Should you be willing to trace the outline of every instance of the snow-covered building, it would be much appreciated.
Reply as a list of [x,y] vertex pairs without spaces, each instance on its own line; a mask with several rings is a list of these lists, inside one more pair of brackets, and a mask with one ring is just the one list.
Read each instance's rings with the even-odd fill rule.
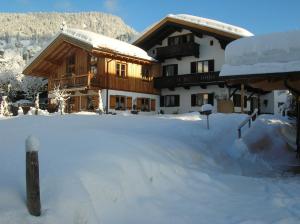
[[[225,53],[225,47],[231,42],[237,39],[244,37],[252,36],[253,34],[245,29],[213,20],[184,14],[177,15],[169,15],[153,25],[141,34],[132,44],[142,48],[147,51],[149,55],[160,61],[162,67],[160,77],[155,78],[154,82],[154,86],[161,90],[160,109],[167,113],[182,113],[192,111],[199,111],[203,104],[208,103],[213,105],[215,111],[228,111],[228,102],[233,102],[232,111],[241,112],[240,86],[231,85],[227,86],[224,78],[219,77],[220,70],[224,63]],[[259,96],[266,93],[245,86],[246,92],[244,102],[244,111],[252,111],[258,107]]]
[[131,110],[133,109],[146,112],[156,112],[158,109],[159,95],[159,91],[153,87],[153,76],[159,72],[154,72],[159,68],[159,64],[145,51],[140,48],[122,41],[84,30],[74,29],[65,29],[53,38],[51,42],[30,61],[23,71],[25,75],[39,76],[48,78],[48,96],[50,100],[50,107],[55,107],[53,92],[54,88],[58,86],[63,89],[66,89],[71,95],[66,108],[67,112],[74,112],[84,110],[94,110],[98,108],[98,92],[101,90],[102,99],[107,111],[114,112],[118,110]]

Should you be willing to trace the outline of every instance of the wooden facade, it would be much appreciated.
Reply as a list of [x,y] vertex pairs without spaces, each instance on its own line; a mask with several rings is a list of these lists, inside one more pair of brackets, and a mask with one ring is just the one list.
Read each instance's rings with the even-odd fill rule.
[[[96,49],[88,47],[81,43],[68,37],[61,35],[44,50],[24,71],[24,74],[44,77],[48,78],[48,91],[50,95],[52,90],[57,86],[63,89],[67,89],[71,93],[71,97],[68,103],[68,112],[84,110],[93,110],[97,108],[98,96],[98,90],[105,89],[131,92],[135,93],[159,95],[159,90],[154,88],[153,79],[160,74],[160,65],[152,61],[124,55]],[[131,108],[133,104],[132,99],[127,101],[127,109]],[[48,106],[54,107],[52,104]]]

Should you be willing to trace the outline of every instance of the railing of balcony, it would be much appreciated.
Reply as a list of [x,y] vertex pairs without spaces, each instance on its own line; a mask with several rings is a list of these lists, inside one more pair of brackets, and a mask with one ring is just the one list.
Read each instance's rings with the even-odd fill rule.
[[154,87],[158,89],[165,88],[172,88],[177,87],[192,86],[210,83],[215,83],[222,82],[223,78],[219,77],[219,72],[209,72],[207,73],[187,74],[183,75],[179,75],[167,77],[160,77],[154,78]]
[[192,42],[190,43],[185,43],[177,45],[173,45],[164,47],[161,47],[157,48],[157,59],[159,60],[163,60],[169,58],[178,58],[186,56],[192,56],[199,57],[200,51],[199,53],[199,49],[200,45],[196,43]]
[[56,79],[51,79],[48,84],[50,88],[51,89],[52,89],[56,86],[60,86],[62,88],[72,88],[89,87],[93,86],[94,87],[99,87],[99,85],[100,85],[98,76],[96,76],[92,74],[85,74],[83,75],[76,75],[68,77],[64,77]]

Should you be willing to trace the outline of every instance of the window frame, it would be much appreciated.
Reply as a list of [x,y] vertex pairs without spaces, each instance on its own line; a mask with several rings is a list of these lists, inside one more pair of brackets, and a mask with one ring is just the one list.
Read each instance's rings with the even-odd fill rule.
[[[160,105],[162,107],[180,107],[180,95],[173,94],[175,95],[167,95],[161,96],[161,100]],[[173,97],[174,97],[173,103],[172,104],[168,103],[172,101],[167,99]],[[162,102],[162,97],[163,99],[163,105]]]
[[[191,74],[199,74],[213,72],[215,71],[215,67],[214,63],[215,65],[214,59],[209,59],[211,60],[203,60],[191,62],[190,67]],[[205,71],[205,63],[207,63],[207,71]],[[201,69],[203,70],[199,71],[199,67],[203,68]],[[198,65],[201,63],[201,66]]]
[[[165,77],[170,77],[177,76],[178,74],[178,64],[169,64],[167,65],[163,65],[163,67],[162,72],[163,72],[162,76]],[[174,71],[173,75],[166,76],[168,75],[165,74],[167,74],[166,72],[168,67],[173,67],[173,71]]]
[[[121,78],[127,78],[127,63],[123,62],[117,61],[115,67],[115,71],[116,77]],[[124,69],[123,67],[124,65]]]
[[76,70],[75,72],[76,60],[76,54],[74,53],[70,55],[66,58],[66,76],[73,76],[71,75],[75,74]]

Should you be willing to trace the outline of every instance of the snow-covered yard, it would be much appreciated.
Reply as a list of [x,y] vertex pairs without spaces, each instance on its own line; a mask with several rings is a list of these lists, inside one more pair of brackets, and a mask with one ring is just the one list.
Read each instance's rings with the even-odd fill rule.
[[[279,130],[286,122],[273,116],[261,116],[250,130],[243,130],[244,139],[237,140],[237,127],[246,115],[230,114],[214,114],[210,116],[210,130],[206,130],[206,119],[196,113],[181,115],[146,116],[116,115],[84,115],[48,116],[24,116],[5,119],[0,117],[0,224],[41,223],[45,224],[62,223],[87,224],[96,223],[164,223],[176,224],[201,223],[300,223],[300,177],[285,173],[271,167],[289,163],[293,160],[294,153],[289,157],[288,149]],[[40,168],[42,216],[38,218],[33,217],[28,214],[25,201],[25,138],[32,133],[41,140]]]

